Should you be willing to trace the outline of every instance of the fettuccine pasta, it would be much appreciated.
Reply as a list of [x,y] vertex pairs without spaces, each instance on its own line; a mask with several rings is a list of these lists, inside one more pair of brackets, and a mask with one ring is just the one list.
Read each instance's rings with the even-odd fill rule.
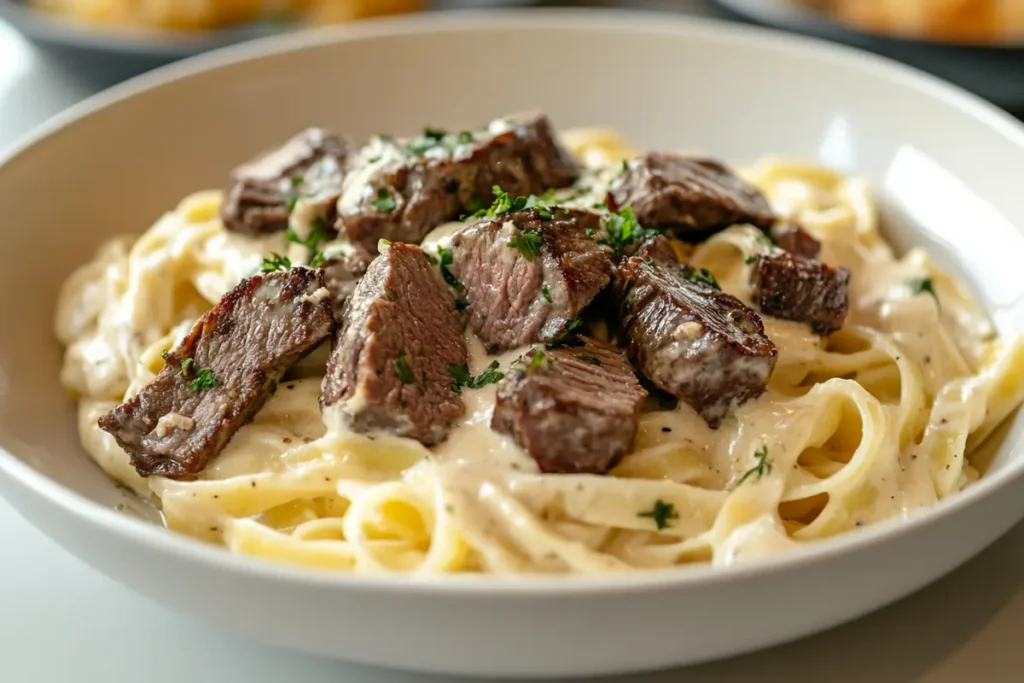
[[[280,232],[256,239],[226,232],[218,217],[220,192],[192,194],[139,238],[114,239],[68,280],[60,301],[55,330],[67,348],[61,380],[78,399],[83,448],[108,474],[159,505],[169,528],[250,555],[297,565],[354,572],[605,573],[701,562],[728,565],[917,511],[963,488],[979,476],[969,461],[972,451],[1024,398],[1024,343],[998,337],[963,285],[941,272],[919,248],[897,258],[879,231],[879,219],[868,183],[816,167],[769,158],[740,171],[765,194],[777,214],[796,220],[823,244],[822,260],[851,270],[850,311],[843,329],[823,339],[798,323],[763,316],[767,333],[780,353],[766,393],[740,406],[714,431],[688,405],[642,413],[634,450],[608,476],[543,474],[510,438],[489,429],[495,386],[465,393],[466,414],[444,443],[429,449],[407,438],[362,436],[324,421],[318,403],[326,349],[317,351],[290,374],[266,405],[194,482],[139,477],[115,441],[95,420],[148,383],[163,366],[162,352],[179,341],[198,317],[271,254],[289,248]],[[726,291],[749,303],[750,257],[759,253],[760,230],[737,224],[694,248],[676,245],[693,266],[710,270]],[[566,144],[590,169],[607,168],[636,153],[617,135],[602,129],[567,133]],[[493,359],[467,330],[471,372],[482,372]],[[597,172],[580,205],[602,200],[602,174]],[[442,243],[456,226],[441,226],[424,243]],[[504,369],[522,350],[497,357]]]

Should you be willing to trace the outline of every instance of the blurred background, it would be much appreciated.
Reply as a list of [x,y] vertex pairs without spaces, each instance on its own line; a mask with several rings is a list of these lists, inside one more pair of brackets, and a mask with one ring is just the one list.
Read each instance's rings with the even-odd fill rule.
[[0,147],[28,127],[99,90],[160,65],[224,45],[305,27],[391,14],[479,10],[514,7],[617,7],[645,11],[658,11],[760,24],[860,47],[914,65],[969,89],[1024,119],[1024,0],[0,0]]

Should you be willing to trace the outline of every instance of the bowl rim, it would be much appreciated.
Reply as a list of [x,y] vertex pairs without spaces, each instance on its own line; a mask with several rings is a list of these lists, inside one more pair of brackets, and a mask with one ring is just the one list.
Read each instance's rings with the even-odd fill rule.
[[[704,563],[644,571],[591,575],[560,575],[390,574],[366,575],[294,566],[260,557],[238,555],[97,503],[41,473],[0,447],[0,474],[34,498],[129,542],[180,561],[203,565],[208,570],[235,573],[257,580],[294,582],[312,588],[354,589],[412,596],[442,596],[462,595],[500,599],[558,594],[579,597],[606,593],[635,594],[730,584],[792,571],[898,539],[933,525],[1024,478],[1024,460],[979,480],[971,486],[919,512],[850,531],[777,554],[724,567]],[[563,8],[467,11],[381,18],[278,35],[216,50],[139,75],[88,98],[40,124],[0,152],[1,171],[53,135],[118,103],[201,73],[247,61],[340,43],[405,36],[482,30],[548,28],[557,22],[569,30],[602,31],[705,38],[808,58],[865,73],[929,95],[999,133],[1024,153],[1024,125],[1002,110],[963,89],[907,65],[854,48],[775,30],[669,13]]]

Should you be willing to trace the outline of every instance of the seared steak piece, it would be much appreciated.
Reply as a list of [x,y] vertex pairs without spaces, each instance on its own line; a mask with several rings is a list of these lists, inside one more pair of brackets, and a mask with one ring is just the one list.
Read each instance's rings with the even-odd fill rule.
[[620,351],[609,344],[580,336],[580,345],[533,351],[520,359],[499,386],[491,426],[496,431],[509,434],[536,461],[543,472],[604,474],[632,449],[639,410],[646,396],[635,375],[633,369]]
[[636,366],[654,385],[684,401],[696,410],[712,428],[716,428],[730,408],[760,395],[765,388],[777,358],[776,346],[765,335],[762,321],[755,313],[736,298],[720,291],[712,279],[688,267],[666,262],[646,261],[635,256],[626,260],[617,270],[616,293],[620,303],[622,334],[630,357]]
[[489,350],[510,349],[537,341],[550,341],[562,336],[568,326],[610,281],[612,272],[611,249],[597,243],[597,232],[601,227],[601,217],[589,212],[551,207],[525,210],[477,222],[456,233],[452,239],[453,261],[452,271],[466,289],[461,295],[468,301],[469,324]]
[[644,260],[662,261],[671,263],[678,262],[678,257],[669,239],[662,235],[654,235],[641,242],[634,255]]
[[375,253],[379,239],[417,243],[434,227],[490,204],[494,198],[492,187],[497,185],[513,196],[527,196],[570,185],[579,171],[576,162],[558,142],[548,119],[541,114],[529,114],[496,121],[485,131],[456,134],[427,130],[417,139],[401,141],[378,137],[363,154],[361,167],[348,176],[338,207],[338,229],[346,234],[351,242]]
[[353,293],[359,280],[366,272],[374,257],[364,249],[355,247],[342,254],[334,255],[324,260],[320,265],[323,270],[323,276],[326,286],[330,293],[335,316],[340,323],[345,302]]
[[742,180],[721,163],[708,159],[690,158],[670,153],[650,153],[629,162],[621,176],[613,182],[608,195],[608,205],[614,211],[631,205],[642,226],[672,228],[680,238],[705,237],[708,232],[723,229],[736,223],[749,223],[767,229],[775,219],[770,206],[758,189]]
[[329,227],[335,220],[335,205],[340,194],[348,156],[350,152],[345,142],[320,128],[310,128],[292,138],[281,147],[235,169],[221,211],[222,221],[228,230],[254,235],[286,230],[290,212],[289,203],[301,196],[320,205],[319,210]]
[[137,395],[99,419],[99,427],[113,435],[141,476],[159,475],[177,479],[192,479],[224,448],[236,432],[259,411],[285,372],[324,340],[333,328],[330,299],[318,270],[295,268],[286,271],[254,276],[243,281],[197,322],[180,346],[166,355],[167,366]]
[[841,267],[833,267],[816,260],[802,257],[785,251],[775,250],[769,253],[759,255],[751,271],[751,283],[754,303],[766,314],[781,318],[807,323],[818,335],[827,335],[841,328],[848,310],[848,295],[850,283],[850,271]]
[[464,404],[454,389],[448,366],[467,365],[467,351],[453,292],[418,246],[396,243],[386,248],[373,262],[347,302],[322,387],[321,405],[325,413],[338,418],[356,432],[369,433],[381,431],[415,439],[428,445],[444,441],[453,422],[463,414]]
[[796,223],[788,221],[780,221],[771,227],[769,234],[776,245],[780,248],[793,254],[807,258],[814,259],[819,255],[821,248],[821,243],[801,226]]

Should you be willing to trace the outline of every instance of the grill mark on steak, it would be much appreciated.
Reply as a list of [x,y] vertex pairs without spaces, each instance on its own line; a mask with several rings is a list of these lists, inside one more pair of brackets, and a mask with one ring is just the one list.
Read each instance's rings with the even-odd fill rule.
[[[132,463],[141,476],[159,475],[177,479],[193,479],[227,444],[235,433],[259,411],[285,372],[329,336],[333,326],[329,297],[319,272],[304,267],[247,278],[201,318],[177,348],[168,354],[166,367],[135,396],[99,419],[99,426],[112,435],[131,458]],[[212,372],[213,387],[196,390],[192,386],[206,369]]]
[[488,130],[475,133],[470,141],[460,142],[458,136],[449,135],[436,145],[418,153],[411,142],[377,138],[361,156],[361,166],[348,176],[338,207],[338,230],[346,234],[351,242],[375,254],[380,238],[398,242],[419,243],[428,232],[439,225],[490,204],[494,198],[492,188],[497,185],[513,196],[525,196],[571,185],[579,171],[576,162],[557,140],[550,122],[543,114],[523,114],[496,121]]
[[519,361],[499,385],[491,425],[495,431],[508,434],[536,461],[543,473],[606,473],[631,451],[637,427],[637,417],[646,395],[629,363],[618,349],[606,343],[580,336],[580,345],[532,352],[545,354],[532,363],[530,354]]
[[813,259],[817,258],[821,250],[821,243],[800,225],[790,221],[779,221],[771,227],[769,234],[776,246],[790,253],[807,258]]
[[848,311],[848,295],[850,283],[850,271],[841,267],[834,267],[816,260],[802,257],[782,250],[774,250],[768,253],[759,255],[751,271],[751,284],[754,303],[766,314],[808,324],[815,333],[825,336],[841,328]]
[[454,388],[447,366],[467,365],[467,351],[453,293],[418,246],[396,243],[385,249],[371,264],[346,304],[322,386],[321,405],[325,413],[332,411],[354,431],[364,433],[383,431],[431,445],[444,441],[452,425],[464,412],[464,403]]
[[767,201],[758,189],[742,180],[720,162],[709,159],[690,158],[671,153],[649,153],[629,162],[623,174],[613,182],[609,190],[607,202],[612,211],[632,205],[638,221],[646,227],[672,228],[678,237],[685,239],[704,238],[710,233],[738,223],[751,223],[766,230],[776,220]]
[[359,281],[366,272],[373,259],[372,255],[362,248],[356,247],[345,253],[331,256],[323,261],[320,266],[323,270],[324,282],[331,295],[332,304],[336,320],[341,323],[345,303],[355,290]]
[[336,219],[335,208],[340,193],[350,150],[343,140],[319,128],[310,128],[293,137],[280,147],[236,168],[231,175],[231,180],[221,211],[222,221],[228,230],[254,235],[287,230],[290,215],[289,202],[300,196],[317,205],[317,213],[323,217],[327,226],[333,226]]
[[758,315],[737,299],[705,283],[691,281],[684,273],[685,266],[667,262],[647,261],[634,256],[626,260],[618,269],[615,288],[621,315],[621,334],[633,363],[654,385],[684,401],[698,412],[712,428],[717,428],[731,407],[757,397],[764,391],[777,358],[776,348],[764,333],[763,324]]
[[538,341],[551,341],[562,336],[570,322],[576,319],[610,281],[613,268],[610,248],[597,243],[596,237],[601,225],[601,217],[591,212],[553,207],[539,210],[530,209],[474,223],[452,237],[453,271],[465,287],[463,295],[469,302],[467,310],[470,325],[490,351],[514,348]]

